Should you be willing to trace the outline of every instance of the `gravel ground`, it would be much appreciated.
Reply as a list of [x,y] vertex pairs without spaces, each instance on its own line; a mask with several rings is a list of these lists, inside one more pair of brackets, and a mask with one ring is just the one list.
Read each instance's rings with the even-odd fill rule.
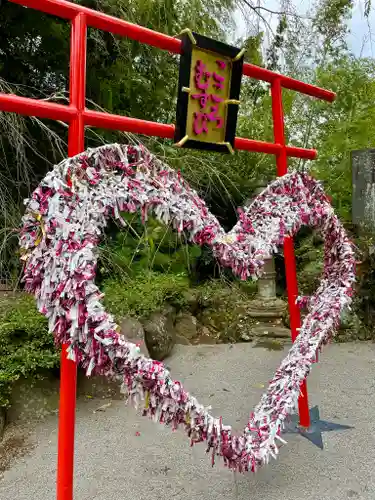
[[[325,450],[320,450],[299,435],[288,436],[288,445],[282,448],[278,460],[263,468],[257,474],[235,475],[224,469],[220,461],[213,469],[201,443],[190,449],[188,440],[181,430],[174,432],[139,416],[135,410],[127,407],[120,401],[113,401],[100,411],[94,411],[109,401],[82,399],[78,403],[77,418],[75,472],[75,500],[162,500],[181,499],[226,500],[230,499],[247,500],[341,500],[349,498],[371,500],[375,499],[375,476],[373,472],[375,440],[373,429],[375,410],[374,370],[375,344],[336,344],[325,349],[308,380],[311,407],[319,404],[321,419],[354,426],[354,429],[324,434]],[[240,430],[245,424],[248,414],[257,403],[266,384],[284,353],[253,348],[249,343],[232,346],[179,346],[168,363],[175,378],[183,381],[187,388],[204,404],[211,405],[213,414],[223,416],[224,420]],[[35,428],[27,439],[25,455],[14,459],[0,482],[0,500],[54,500],[55,496],[57,417],[52,416]]]

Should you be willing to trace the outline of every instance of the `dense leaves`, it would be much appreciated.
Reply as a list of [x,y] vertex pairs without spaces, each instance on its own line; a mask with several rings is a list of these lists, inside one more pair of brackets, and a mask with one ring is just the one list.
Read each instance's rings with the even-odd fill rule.
[[103,287],[105,294],[105,303],[109,310],[119,318],[126,316],[146,317],[154,312],[162,310],[167,303],[179,309],[186,305],[186,294],[189,289],[189,279],[184,273],[160,273],[147,271],[138,273],[136,278],[121,279],[115,275],[104,282]]
[[0,406],[8,406],[10,395],[11,384],[21,377],[28,377],[40,374],[42,370],[50,369],[58,366],[58,354],[52,338],[48,331],[46,318],[37,311],[34,298],[23,294],[18,297],[6,300],[2,299],[0,315]]

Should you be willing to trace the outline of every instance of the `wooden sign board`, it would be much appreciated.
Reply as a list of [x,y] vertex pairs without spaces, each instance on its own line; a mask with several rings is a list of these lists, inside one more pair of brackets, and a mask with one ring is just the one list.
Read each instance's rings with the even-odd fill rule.
[[180,61],[179,85],[176,120],[175,142],[177,146],[214,151],[233,153],[240,94],[244,51],[186,30],[182,35],[182,53]]

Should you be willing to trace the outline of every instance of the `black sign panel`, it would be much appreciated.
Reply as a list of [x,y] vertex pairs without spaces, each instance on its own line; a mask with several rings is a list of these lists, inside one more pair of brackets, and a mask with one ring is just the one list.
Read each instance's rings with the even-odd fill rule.
[[238,49],[187,30],[182,35],[182,53],[180,61],[179,86],[176,117],[175,146],[207,150],[233,153],[238,111],[242,73],[244,50]]

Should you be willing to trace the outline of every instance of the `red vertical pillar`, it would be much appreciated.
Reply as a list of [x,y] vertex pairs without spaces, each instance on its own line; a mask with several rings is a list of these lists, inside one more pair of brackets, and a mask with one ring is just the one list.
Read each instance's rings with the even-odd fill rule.
[[[293,239],[286,236],[284,243],[284,254],[286,275],[287,287],[288,301],[290,316],[290,322],[292,341],[294,342],[298,334],[301,323],[300,310],[296,302],[298,295],[298,286]],[[288,163],[286,149],[284,123],[284,114],[283,110],[281,81],[278,77],[271,85],[272,111],[275,143],[282,145],[280,153],[276,156],[277,172],[278,177],[286,174],[288,170]],[[299,422],[300,426],[308,428],[310,425],[310,418],[306,379],[301,385],[301,392],[298,403],[299,409]]]
[[[63,344],[61,355],[60,384],[59,420],[58,429],[58,455],[57,478],[57,500],[73,500],[74,456],[74,442],[76,401],[77,367],[75,362],[67,359],[67,348],[70,344]],[[76,109],[76,114],[69,125],[68,144],[68,155],[73,156],[84,151],[84,129],[83,112],[85,107],[86,63],[86,19],[84,14],[80,13],[72,20],[71,31],[70,72],[70,106]]]

